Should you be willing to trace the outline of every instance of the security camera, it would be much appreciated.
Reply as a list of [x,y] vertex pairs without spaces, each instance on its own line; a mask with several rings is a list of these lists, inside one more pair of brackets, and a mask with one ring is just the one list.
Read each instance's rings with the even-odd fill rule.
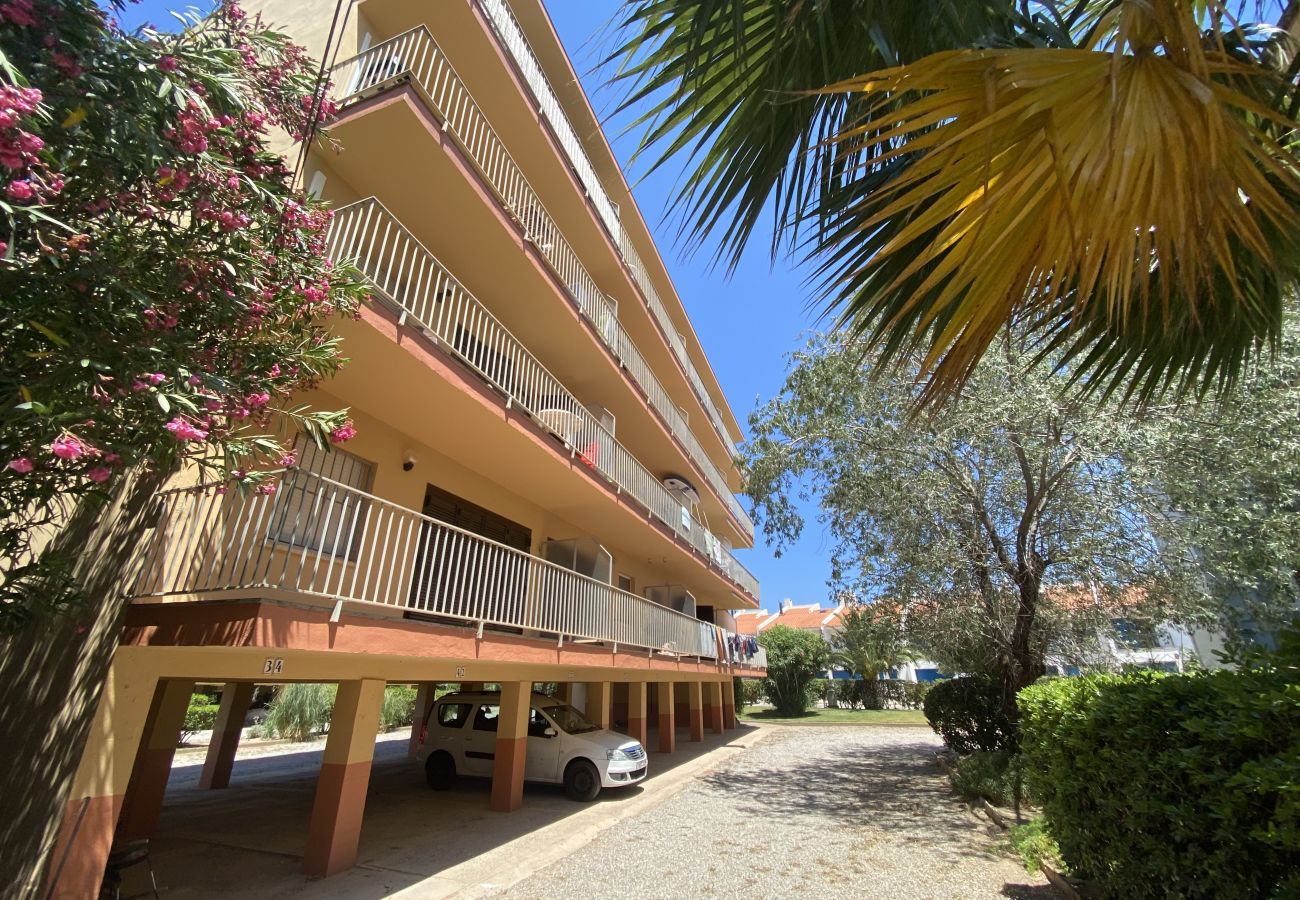
[[416,463],[416,459],[414,453],[408,450],[404,455],[402,466],[403,470],[408,472],[412,470]]

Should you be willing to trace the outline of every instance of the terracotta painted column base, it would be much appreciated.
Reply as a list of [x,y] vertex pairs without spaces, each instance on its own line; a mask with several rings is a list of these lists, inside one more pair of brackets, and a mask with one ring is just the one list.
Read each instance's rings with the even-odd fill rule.
[[241,739],[243,724],[256,686],[252,683],[227,683],[223,689],[219,711],[198,786],[208,789],[219,789],[228,787],[234,760]]

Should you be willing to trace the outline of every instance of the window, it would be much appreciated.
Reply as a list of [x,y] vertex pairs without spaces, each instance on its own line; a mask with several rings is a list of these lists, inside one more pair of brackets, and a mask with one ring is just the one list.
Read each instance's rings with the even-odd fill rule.
[[440,707],[438,717],[439,724],[445,727],[454,728],[461,728],[468,719],[471,707],[469,703],[448,703]]
[[[297,470],[286,476],[277,498],[271,533],[272,540],[308,550],[317,550],[352,560],[357,555],[368,511],[368,500],[347,488],[368,492],[373,478],[374,464],[337,448],[323,450],[301,433],[294,444],[298,459]],[[315,474],[336,482],[343,487],[303,476],[298,473]]]
[[528,725],[528,737],[544,737],[547,729],[551,728],[550,724],[542,714],[536,709],[530,709],[530,715]]
[[619,573],[618,578],[618,589],[630,593],[635,593],[635,583],[634,578],[628,575]]
[[481,705],[478,709],[475,718],[473,728],[478,731],[486,731],[495,733],[498,729],[499,721],[499,706],[495,705]]

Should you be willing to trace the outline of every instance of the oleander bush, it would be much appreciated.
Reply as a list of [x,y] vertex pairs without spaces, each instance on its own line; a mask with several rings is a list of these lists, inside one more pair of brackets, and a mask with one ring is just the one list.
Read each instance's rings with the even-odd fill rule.
[[816,673],[824,669],[828,661],[828,649],[820,635],[778,624],[767,629],[759,637],[759,643],[768,653],[767,677],[763,681],[763,690],[782,716],[799,716],[805,714],[813,697],[816,684]]
[[956,753],[964,755],[979,751],[993,752],[1011,748],[1016,730],[1002,710],[1000,686],[993,678],[972,675],[958,677],[932,683],[923,700],[923,712],[934,731],[942,736],[945,744]]
[[1031,787],[1040,800],[1048,829],[1059,844],[1062,859],[1076,875],[1097,881],[1110,897],[1277,898],[1300,896],[1300,636],[1289,634],[1277,654],[1256,653],[1236,669],[1184,675],[1139,672],[1042,681],[1020,692],[1022,743]]
[[749,678],[751,679],[738,679],[739,688],[737,699],[737,707],[738,711],[748,707],[756,706],[763,699],[762,680]]

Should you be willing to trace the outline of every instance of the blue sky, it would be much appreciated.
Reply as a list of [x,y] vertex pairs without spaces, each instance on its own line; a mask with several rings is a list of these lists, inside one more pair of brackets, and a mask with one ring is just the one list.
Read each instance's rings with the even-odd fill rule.
[[[689,259],[679,252],[674,224],[665,213],[679,169],[671,164],[648,176],[644,164],[629,166],[638,135],[625,131],[636,111],[614,119],[607,118],[619,101],[617,90],[606,87],[608,72],[596,69],[609,39],[607,24],[614,16],[620,0],[549,0],[546,4],[562,41],[597,112],[606,118],[605,130],[633,188],[639,207],[649,224],[705,350],[739,421],[746,427],[751,410],[777,393],[783,381],[787,353],[801,345],[814,320],[805,310],[808,296],[800,274],[787,262],[772,263],[766,251],[768,234],[758,234],[752,249],[732,275],[710,268],[708,248]],[[778,560],[756,536],[756,548],[736,555],[760,580],[764,608],[775,609],[782,598],[791,597],[797,603],[826,601],[830,540],[816,519],[816,509],[808,509],[804,537]],[[173,21],[168,12],[194,6],[181,0],[143,0],[127,7],[120,18],[129,29],[147,22],[166,28]]]

